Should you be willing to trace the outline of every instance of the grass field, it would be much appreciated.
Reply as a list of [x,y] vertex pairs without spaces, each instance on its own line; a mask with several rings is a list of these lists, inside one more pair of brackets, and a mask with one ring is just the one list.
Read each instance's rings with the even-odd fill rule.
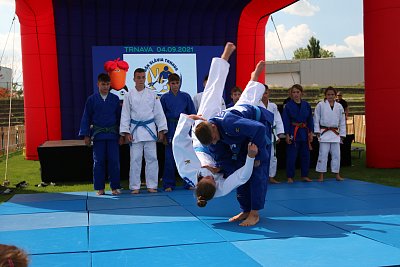
[[[7,178],[11,183],[10,188],[14,190],[13,193],[6,195],[0,195],[0,202],[6,201],[14,195],[12,194],[19,194],[60,192],[83,191],[92,191],[94,186],[90,183],[68,183],[56,184],[55,186],[37,187],[35,185],[41,183],[40,169],[40,165],[39,161],[35,161],[25,160],[21,152],[10,155],[8,163],[8,171]],[[358,158],[358,154],[352,154],[352,166],[342,167],[341,169],[341,173],[343,177],[392,186],[400,187],[400,169],[374,169],[365,167],[365,152],[363,152],[360,159]],[[0,176],[3,182],[5,175],[5,156],[0,157]],[[278,170],[277,179],[283,182],[286,181],[284,170]],[[30,186],[16,190],[15,185],[22,181],[26,181]],[[312,168],[310,171],[310,177],[314,179],[319,176]],[[128,188],[128,181],[123,180],[122,183],[122,187]],[[326,174],[326,178],[334,177],[331,173]],[[352,144],[356,146],[366,147],[364,145],[356,144]],[[299,176],[299,170],[297,170],[295,175]]]

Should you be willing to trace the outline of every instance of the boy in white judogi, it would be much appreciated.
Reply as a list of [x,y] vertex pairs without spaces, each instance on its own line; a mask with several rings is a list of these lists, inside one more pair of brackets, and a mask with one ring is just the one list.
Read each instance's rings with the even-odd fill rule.
[[141,181],[140,177],[141,173],[143,151],[146,163],[145,167],[146,185],[149,192],[153,193],[157,192],[158,182],[158,174],[159,170],[156,147],[156,140],[164,140],[164,133],[167,132],[167,122],[159,98],[155,92],[148,88],[145,88],[145,69],[137,68],[134,73],[134,77],[135,87],[125,95],[122,110],[120,128],[120,134],[125,136],[126,141],[130,142],[130,168],[129,187],[133,194],[138,194],[140,189]]
[[324,173],[327,172],[327,168],[328,154],[331,153],[331,170],[336,176],[336,180],[341,181],[344,179],[339,175],[340,167],[340,141],[346,137],[346,125],[345,112],[342,106],[338,103],[335,100],[337,92],[332,86],[325,89],[325,100],[318,103],[314,113],[314,130],[317,135],[320,144],[318,160],[316,168],[316,172],[320,172],[320,176],[318,181],[322,182],[324,178]]
[[272,141],[270,162],[269,175],[269,182],[276,184],[280,182],[275,179],[277,168],[276,145],[280,141],[279,137],[281,137],[284,133],[284,128],[282,119],[278,109],[277,105],[269,100],[270,91],[268,86],[264,84],[265,88],[265,91],[259,104],[260,106],[264,106],[266,109],[274,114],[274,118],[273,131],[271,139]]

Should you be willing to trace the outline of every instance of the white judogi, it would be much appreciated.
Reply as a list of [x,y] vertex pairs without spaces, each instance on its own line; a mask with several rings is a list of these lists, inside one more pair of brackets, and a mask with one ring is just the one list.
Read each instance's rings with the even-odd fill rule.
[[[320,133],[320,138],[319,140],[320,144],[319,155],[317,164],[316,169],[317,172],[327,172],[327,163],[329,151],[331,154],[332,159],[331,162],[331,171],[334,173],[339,173],[340,167],[340,137],[346,137],[346,124],[345,113],[343,107],[338,102],[334,102],[333,110],[327,100],[326,100],[318,103],[315,110],[314,115],[314,133]],[[334,130],[324,130],[325,127],[332,128],[337,128],[336,134]]]
[[[271,147],[270,166],[269,171],[269,177],[274,177],[276,176],[277,166],[277,158],[275,152],[275,148],[276,140],[278,140],[278,135],[283,134],[284,134],[284,127],[282,119],[277,106],[276,104],[270,101],[269,100],[266,109],[274,114],[274,118],[273,131],[271,139],[273,143]],[[261,100],[259,105],[264,107],[264,104]]]
[[[197,94],[193,96],[193,101],[196,111],[197,112],[198,112],[202,99],[202,98],[204,91],[203,92],[197,93]],[[220,102],[221,108],[222,110],[226,109],[226,107],[224,99],[221,96],[221,104]]]
[[[146,88],[142,91],[138,91],[134,88],[125,95],[122,108],[120,128],[120,133],[131,133],[133,138],[130,149],[130,170],[129,187],[131,190],[140,189],[140,175],[141,173],[143,150],[146,163],[145,171],[147,188],[156,189],[158,186],[158,163],[156,149],[156,139],[158,132],[167,130],[167,123],[159,98],[153,90]],[[142,122],[151,120],[154,119],[154,122],[146,124],[149,130],[143,126],[139,126],[135,129],[137,122]],[[132,122],[131,120],[137,121]],[[148,131],[150,130],[152,134]]]
[[[254,158],[247,157],[245,165],[228,177],[224,179],[222,174],[213,174],[207,169],[200,166],[216,166],[214,159],[209,154],[198,151],[195,152],[195,148],[201,148],[202,146],[193,132],[191,138],[189,135],[189,130],[202,121],[194,121],[188,118],[186,114],[181,114],[178,123],[174,137],[172,142],[174,155],[178,171],[185,181],[194,186],[197,184],[197,178],[200,172],[202,176],[212,175],[216,183],[216,192],[214,197],[224,196],[239,186],[247,182],[252,173],[254,162]],[[222,111],[219,100],[222,95],[226,79],[229,69],[229,63],[221,58],[214,58],[211,64],[209,77],[202,99],[199,109],[198,114],[202,114],[205,119],[209,119]],[[242,102],[238,101],[238,103],[246,104],[257,103],[262,96],[264,86],[257,82],[250,81],[245,91],[241,96]]]
[[174,155],[178,171],[182,178],[188,183],[194,187],[197,183],[197,178],[200,172],[202,176],[213,175],[216,185],[216,192],[214,197],[220,197],[227,194],[239,186],[247,182],[252,173],[254,162],[254,158],[247,157],[245,165],[236,171],[225,179],[221,173],[213,174],[206,168],[201,168],[202,165],[193,148],[192,139],[189,134],[190,131],[194,123],[194,120],[188,118],[187,114],[181,114],[178,123],[174,137],[172,142]]

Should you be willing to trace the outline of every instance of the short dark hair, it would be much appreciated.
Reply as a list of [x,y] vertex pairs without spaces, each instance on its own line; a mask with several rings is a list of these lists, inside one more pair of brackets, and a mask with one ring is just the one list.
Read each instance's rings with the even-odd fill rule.
[[302,93],[303,91],[303,87],[299,84],[294,84],[290,89],[290,90],[297,89],[301,91]]
[[264,84],[265,90],[269,90],[269,89],[268,85]]
[[336,89],[331,86],[330,86],[326,88],[324,94],[326,95],[328,91],[334,91],[335,95],[339,94],[338,93]]
[[238,92],[242,93],[243,91],[240,87],[236,86],[234,86],[231,90],[231,94],[236,93],[234,92]]
[[201,144],[206,145],[210,145],[212,142],[212,136],[211,127],[209,122],[202,122],[198,124],[195,129],[195,134]]
[[173,73],[169,75],[168,78],[168,83],[174,81],[180,81],[180,78],[178,74],[174,73]]
[[97,78],[97,81],[100,82],[110,82],[111,80],[109,75],[105,73],[100,73]]
[[142,68],[138,68],[136,70],[135,68],[134,75],[135,77],[136,73],[145,73],[145,70]]

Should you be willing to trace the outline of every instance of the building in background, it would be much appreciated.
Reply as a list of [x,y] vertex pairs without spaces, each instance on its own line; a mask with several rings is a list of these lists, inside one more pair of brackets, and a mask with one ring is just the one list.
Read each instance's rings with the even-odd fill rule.
[[271,61],[267,61],[266,70],[266,83],[271,87],[282,87],[287,88],[291,86],[295,83],[301,84],[303,86],[316,86],[320,87],[329,86],[339,87],[344,86],[357,86],[364,87],[365,82],[364,77],[364,57],[350,57],[346,58],[318,58],[297,60]]
[[0,66],[0,88],[7,89],[11,89],[12,83],[12,70],[11,68],[3,67]]

